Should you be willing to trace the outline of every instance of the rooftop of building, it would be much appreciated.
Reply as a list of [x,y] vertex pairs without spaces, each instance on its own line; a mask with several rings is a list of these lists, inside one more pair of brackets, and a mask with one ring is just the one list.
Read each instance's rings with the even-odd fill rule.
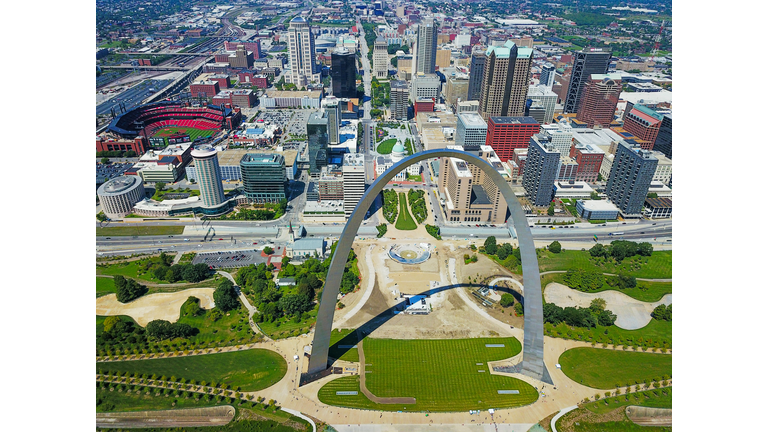
[[[220,167],[221,166],[239,166],[240,162],[247,153],[256,153],[253,149],[249,150],[245,149],[231,149],[229,150],[221,151],[217,154]],[[295,150],[286,150],[281,152],[269,150],[258,150],[258,153],[263,154],[275,154],[283,156],[287,167],[293,166],[299,153]]]
[[491,204],[490,199],[485,191],[482,186],[478,185],[473,185],[470,198],[470,206],[475,205],[486,205]]
[[272,98],[300,98],[304,97],[313,98],[317,98],[321,97],[322,92],[318,90],[302,91],[289,91],[271,90],[267,90],[266,96]]
[[472,174],[468,166],[467,162],[461,159],[451,157],[449,159],[454,168],[454,171],[458,177],[462,177],[471,178]]
[[343,162],[344,166],[364,166],[365,160],[364,155],[359,153],[345,153]]
[[458,119],[467,127],[476,128],[486,128],[487,124],[483,118],[478,113],[474,112],[463,112],[458,115]]
[[253,153],[246,153],[241,159],[240,163],[251,164],[257,164],[255,165],[264,164],[279,164],[285,158],[279,154]]
[[124,176],[120,176],[109,180],[100,186],[98,191],[100,195],[105,195],[118,194],[136,185],[136,183],[141,181],[139,177],[131,175],[126,175]]
[[618,211],[618,209],[615,205],[610,202],[606,200],[580,200],[579,202],[584,209],[590,211]]
[[607,74],[591,74],[590,76],[591,80],[602,80],[600,81],[608,80],[621,81],[622,76],[621,74],[613,73],[609,73]]
[[663,116],[658,113],[652,109],[640,104],[633,105],[632,111],[636,111],[640,113],[640,117],[650,122],[654,123],[663,119]]
[[206,158],[211,157],[217,154],[217,150],[210,146],[201,146],[192,150],[191,154],[193,158]]
[[504,116],[492,116],[488,119],[495,124],[539,124],[533,117],[527,116],[514,117]]
[[645,205],[649,207],[656,208],[672,208],[672,200],[668,198],[645,198]]

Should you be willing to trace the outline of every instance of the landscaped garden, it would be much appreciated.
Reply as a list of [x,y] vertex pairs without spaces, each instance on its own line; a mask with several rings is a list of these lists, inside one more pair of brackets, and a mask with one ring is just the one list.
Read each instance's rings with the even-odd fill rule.
[[[523,381],[514,378],[491,374],[487,362],[509,358],[519,353],[523,347],[516,338],[487,338],[440,340],[401,340],[368,338],[363,341],[366,364],[366,387],[377,397],[415,397],[416,404],[376,404],[369,400],[361,393],[355,396],[336,395],[337,391],[359,391],[359,378],[355,376],[336,379],[323,386],[318,393],[319,400],[330,405],[391,411],[412,411],[453,412],[474,409],[501,408],[527,405],[536,401],[538,395],[535,388]],[[518,390],[520,394],[499,394],[497,390]],[[490,347],[486,344],[498,344],[504,347]]]
[[385,140],[379,144],[376,150],[378,154],[389,154],[392,152],[392,148],[394,147],[397,142],[397,138],[391,138],[386,140]]
[[184,227],[182,226],[121,226],[117,227],[96,227],[96,236],[149,236],[172,235],[179,235],[183,233]]

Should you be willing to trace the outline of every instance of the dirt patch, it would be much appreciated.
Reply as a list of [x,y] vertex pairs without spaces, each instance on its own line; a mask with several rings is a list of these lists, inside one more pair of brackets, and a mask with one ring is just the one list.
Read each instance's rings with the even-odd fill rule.
[[672,426],[672,409],[666,408],[657,408],[637,406],[627,406],[625,409],[626,416],[633,422],[642,426]]
[[124,412],[96,413],[96,427],[121,428],[165,428],[225,425],[233,420],[235,413],[235,407],[228,405],[215,407],[152,411]]
[[575,423],[595,423],[616,422],[627,421],[623,406],[607,413],[601,414],[597,414],[582,408],[572,411],[561,418],[558,425],[558,432],[573,432],[574,430]]
[[175,322],[180,318],[180,308],[189,296],[200,298],[200,307],[204,309],[210,309],[214,307],[213,293],[215,288],[195,288],[171,293],[160,293],[146,295],[129,303],[120,303],[114,294],[105,295],[96,299],[96,315],[104,316],[125,315],[132,317],[140,326],[144,327],[151,321],[159,319]]

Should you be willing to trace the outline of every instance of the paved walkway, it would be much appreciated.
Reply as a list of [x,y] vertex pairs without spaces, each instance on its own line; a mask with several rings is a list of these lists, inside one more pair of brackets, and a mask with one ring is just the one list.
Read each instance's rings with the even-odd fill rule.
[[550,425],[553,432],[557,432],[557,430],[555,426],[557,421],[560,418],[569,412],[578,409],[578,405],[577,405],[569,407],[565,408],[564,408],[554,417],[551,420],[551,421]]
[[253,320],[253,315],[258,312],[257,308],[250,304],[247,298],[237,286],[236,282],[234,278],[230,273],[224,271],[218,270],[216,273],[220,274],[228,279],[236,286],[240,300],[244,305],[248,311],[248,317],[249,325],[254,332],[264,335],[264,337],[271,340],[258,326]]
[[339,320],[333,323],[333,328],[339,328],[348,320],[360,311],[367,302],[371,295],[374,289],[376,278],[376,274],[372,256],[376,243],[370,245],[366,254],[365,260],[366,262],[368,277],[366,290],[362,298],[358,301],[357,305],[346,314]]

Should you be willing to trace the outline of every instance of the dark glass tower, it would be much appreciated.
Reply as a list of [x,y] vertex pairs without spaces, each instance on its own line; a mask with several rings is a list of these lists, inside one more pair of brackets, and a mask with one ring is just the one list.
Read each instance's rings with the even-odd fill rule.
[[333,95],[339,98],[356,98],[357,96],[355,81],[356,81],[356,67],[355,69],[356,58],[354,53],[345,48],[340,48],[335,50],[331,54],[331,59],[332,63],[331,67],[332,89]]

